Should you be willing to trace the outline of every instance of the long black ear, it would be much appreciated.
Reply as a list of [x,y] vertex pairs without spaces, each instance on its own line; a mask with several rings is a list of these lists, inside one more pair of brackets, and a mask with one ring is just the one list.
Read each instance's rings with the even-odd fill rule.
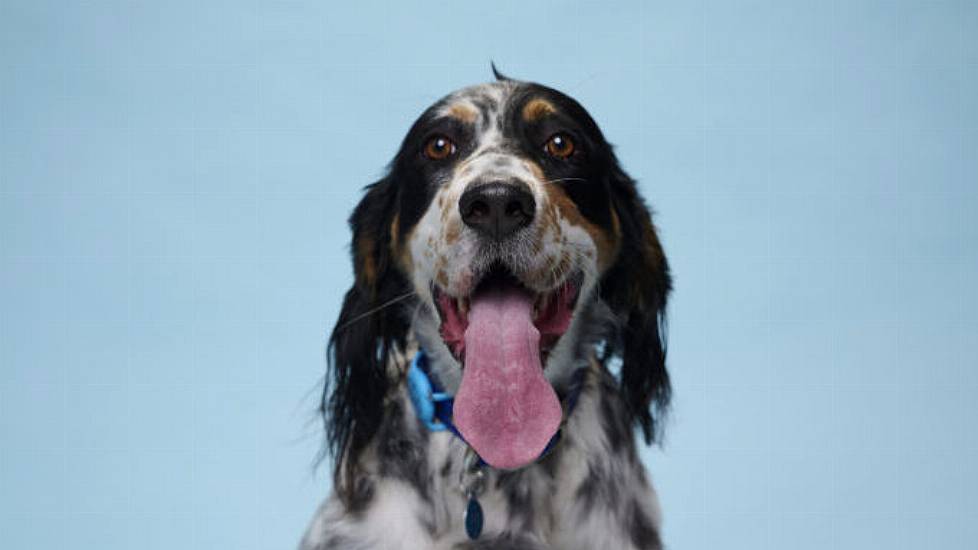
[[613,166],[610,185],[613,213],[617,216],[620,229],[620,250],[616,260],[603,277],[601,287],[601,297],[618,316],[618,325],[613,340],[605,349],[606,356],[618,356],[621,360],[620,389],[632,421],[641,427],[646,442],[652,442],[659,435],[662,418],[667,410],[671,395],[671,387],[666,365],[666,303],[671,287],[669,268],[649,212],[633,181],[619,167]]
[[356,280],[345,296],[341,311],[329,341],[328,354],[329,370],[321,404],[321,408],[327,432],[327,446],[335,460],[334,485],[342,497],[355,489],[352,465],[377,430],[383,415],[383,404],[389,383],[387,371],[388,359],[395,346],[402,348],[409,325],[398,307],[381,308],[406,292],[407,282],[393,263],[392,240],[396,230],[396,191],[391,180],[386,178],[367,187],[367,192],[348,220],[353,233],[351,252]]

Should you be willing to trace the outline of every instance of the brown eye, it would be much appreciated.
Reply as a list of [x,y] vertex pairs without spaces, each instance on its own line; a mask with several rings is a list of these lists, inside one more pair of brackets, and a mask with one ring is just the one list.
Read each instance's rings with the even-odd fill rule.
[[562,159],[568,158],[574,153],[575,149],[574,143],[568,135],[563,133],[557,133],[549,138],[545,146],[547,153],[555,157]]
[[456,146],[450,139],[441,135],[432,137],[428,140],[424,148],[424,153],[427,158],[434,160],[442,160],[447,158],[456,152]]

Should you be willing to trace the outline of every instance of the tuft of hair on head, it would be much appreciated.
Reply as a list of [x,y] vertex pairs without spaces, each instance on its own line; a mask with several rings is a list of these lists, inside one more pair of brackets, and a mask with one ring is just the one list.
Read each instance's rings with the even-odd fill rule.
[[496,66],[494,62],[491,59],[490,63],[492,72],[497,81],[503,82],[512,80],[511,78],[501,73]]

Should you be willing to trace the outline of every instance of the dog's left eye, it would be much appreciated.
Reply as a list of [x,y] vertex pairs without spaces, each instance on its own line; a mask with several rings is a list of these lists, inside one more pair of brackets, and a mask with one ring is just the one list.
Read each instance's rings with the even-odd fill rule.
[[443,160],[454,154],[457,150],[455,145],[448,137],[441,135],[437,135],[430,138],[425,145],[424,150],[425,156],[433,160]]
[[547,153],[556,158],[565,159],[569,158],[575,152],[575,146],[573,140],[566,133],[556,133],[547,140],[545,147]]

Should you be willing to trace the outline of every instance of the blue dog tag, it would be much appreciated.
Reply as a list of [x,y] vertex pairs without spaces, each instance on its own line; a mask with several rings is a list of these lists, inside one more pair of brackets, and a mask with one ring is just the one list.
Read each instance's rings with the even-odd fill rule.
[[475,495],[471,495],[469,499],[464,518],[466,532],[469,538],[473,540],[477,539],[481,534],[483,527],[484,518],[482,508]]

